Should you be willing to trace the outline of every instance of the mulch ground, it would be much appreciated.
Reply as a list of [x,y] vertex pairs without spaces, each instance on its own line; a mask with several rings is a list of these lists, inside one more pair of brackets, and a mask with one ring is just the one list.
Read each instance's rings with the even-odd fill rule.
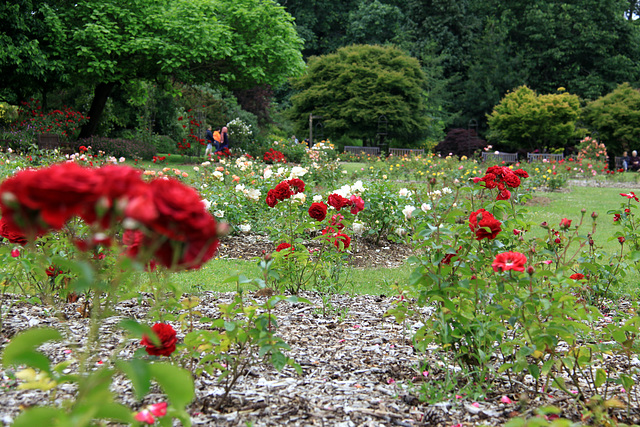
[[[275,311],[279,324],[279,334],[292,348],[287,354],[302,366],[303,375],[288,367],[279,372],[267,364],[257,363],[246,370],[225,402],[218,407],[223,390],[215,378],[205,373],[195,378],[196,397],[188,409],[194,425],[263,426],[448,426],[501,425],[516,416],[533,416],[536,408],[555,404],[562,410],[561,415],[575,421],[580,421],[582,407],[576,399],[557,392],[533,393],[533,382],[509,382],[506,377],[497,379],[486,396],[475,398],[455,392],[438,399],[431,392],[420,392],[445,383],[448,376],[458,368],[449,364],[447,356],[435,351],[417,353],[408,340],[417,326],[405,327],[384,314],[395,302],[394,297],[333,295],[330,300],[333,311],[323,315],[321,295],[306,291],[302,296],[310,300],[311,304],[279,303]],[[86,342],[90,320],[82,316],[82,301],[61,304],[60,309],[27,303],[6,295],[2,304],[2,326],[0,330],[0,344],[3,348],[15,334],[34,326],[51,326],[63,332],[64,340],[45,344],[41,349],[55,363],[74,358]],[[117,325],[122,319],[133,318],[144,322],[153,303],[151,294],[140,294],[139,298],[119,302],[101,325],[102,346],[95,355],[96,367],[110,365],[114,360],[130,358],[140,346],[138,340],[128,339]],[[10,370],[0,369],[0,422],[8,426],[23,409],[38,405],[60,405],[76,393],[75,385],[60,384],[55,393],[36,390],[19,390]],[[354,266],[394,267],[402,264],[411,252],[408,247],[385,241],[381,244],[359,239],[350,258]],[[249,259],[274,249],[267,240],[259,236],[230,237],[222,241],[220,257]],[[165,400],[156,387],[141,401],[136,401],[129,381],[118,375],[112,388],[119,401],[136,411],[145,405]],[[206,292],[198,295],[200,302],[197,308],[205,317],[215,318],[219,315],[218,304],[230,302],[234,294]],[[628,423],[640,423],[640,404],[637,392],[632,395],[631,410],[613,409],[610,413],[612,418]],[[637,355],[630,359],[617,355],[609,355],[601,366],[616,371],[640,367]],[[198,328],[207,328],[211,323],[203,322]],[[619,398],[626,397],[621,391],[616,391]],[[513,403],[502,402],[506,395]],[[262,297],[254,296],[257,301],[265,301]],[[629,309],[620,302],[622,311]],[[614,317],[614,308],[607,319]]]

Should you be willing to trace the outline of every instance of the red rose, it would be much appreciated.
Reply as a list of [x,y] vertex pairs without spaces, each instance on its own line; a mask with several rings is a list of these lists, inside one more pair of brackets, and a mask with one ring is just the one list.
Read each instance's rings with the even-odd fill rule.
[[273,195],[275,196],[277,200],[281,201],[289,198],[294,194],[289,185],[287,181],[283,181],[276,186],[273,191],[274,191]]
[[505,252],[497,255],[492,264],[494,271],[505,271],[512,270],[519,271],[523,272],[525,268],[524,266],[527,261],[526,255],[518,252]]
[[81,216],[88,224],[94,224],[98,220],[103,228],[109,228],[112,224],[121,220],[123,215],[122,208],[129,201],[135,198],[145,190],[148,184],[141,179],[142,170],[124,166],[109,165],[94,169],[94,173],[103,180],[104,184],[101,190],[101,197],[96,203],[87,205]]
[[626,197],[629,199],[634,199],[637,203],[639,200],[637,196],[636,196],[634,192],[630,192],[629,194],[621,193],[620,194],[621,196]]
[[[289,249],[289,247],[291,252],[295,251],[295,249],[291,244],[283,242],[276,247],[276,252],[280,252],[284,250],[288,250],[286,251],[289,252],[288,249]],[[288,253],[285,257],[289,255]]]
[[511,194],[509,190],[503,189],[498,193],[497,197],[496,195],[496,200],[508,200],[511,198]]
[[287,181],[286,181],[293,192],[293,194],[303,193],[305,189],[305,184],[302,180],[298,178],[294,178]]
[[356,195],[352,195],[349,200],[350,200],[351,206],[351,213],[355,215],[359,213],[360,211],[364,210],[364,202],[362,198]]
[[21,231],[21,230],[15,227],[11,224],[7,222],[4,218],[0,218],[0,236],[7,239],[11,243],[23,245],[27,245],[28,241],[25,235]]
[[[485,238],[492,240],[495,239],[498,234],[501,230],[501,222],[496,219],[492,214],[484,209],[481,209],[475,212],[472,212],[469,218],[469,227],[476,235],[476,240],[481,240]],[[479,215],[481,219],[477,219]]]
[[578,273],[574,273],[568,278],[575,280],[581,280],[585,278],[586,277],[582,274]]
[[176,332],[171,325],[163,323],[157,323],[153,325],[152,329],[159,339],[160,341],[160,346],[156,347],[148,336],[144,335],[140,343],[142,345],[146,347],[145,350],[149,355],[162,356],[170,356],[176,349],[176,345],[177,341]]
[[518,169],[513,171],[514,174],[521,178],[528,178],[529,176],[529,175],[525,170],[521,169]]
[[276,206],[278,202],[278,200],[275,196],[274,190],[272,189],[273,190],[269,190],[267,194],[266,200],[265,200],[267,205],[272,208]]
[[103,184],[103,178],[95,173],[93,169],[82,167],[74,163],[70,162],[55,165],[37,170],[28,170],[22,171],[4,181],[0,186],[0,206],[2,210],[2,215],[8,222],[16,225],[28,235],[43,233],[50,229],[59,229],[72,217],[80,214],[89,206],[95,204],[102,194]]
[[520,186],[521,182],[520,178],[514,173],[508,173],[503,176],[503,180],[506,185],[512,188],[516,188]]
[[206,239],[217,236],[216,224],[215,220],[207,210],[196,190],[175,179],[155,179],[149,183],[145,191],[136,196],[127,206],[125,215],[138,221],[149,229],[170,239],[184,242],[195,239]]
[[328,198],[328,204],[333,207],[338,211],[344,207],[349,205],[350,201],[342,196],[334,193],[335,194],[331,194]]
[[312,203],[308,211],[310,217],[318,221],[323,221],[326,217],[328,207],[324,203],[320,202],[318,203]]
[[572,222],[573,221],[566,218],[562,218],[564,219],[561,219],[560,224],[559,223],[561,229],[566,229],[570,228]]
[[339,251],[345,250],[349,247],[351,242],[351,238],[347,235],[340,232],[339,232],[333,237],[335,237],[334,244]]

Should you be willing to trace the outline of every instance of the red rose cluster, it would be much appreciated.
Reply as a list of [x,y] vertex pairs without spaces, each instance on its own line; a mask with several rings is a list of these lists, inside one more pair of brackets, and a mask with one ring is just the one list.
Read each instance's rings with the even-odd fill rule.
[[488,189],[492,189],[497,188],[499,192],[495,200],[507,200],[511,198],[511,193],[506,187],[517,188],[521,185],[521,178],[528,178],[529,176],[527,172],[522,169],[512,170],[510,168],[496,165],[488,168],[483,178],[477,177],[473,178],[473,183],[482,183]]
[[0,184],[0,208],[8,230],[20,230],[28,241],[51,230],[58,230],[75,215],[94,227],[106,231],[126,218],[134,220],[123,236],[123,243],[127,246],[126,254],[146,263],[152,260],[170,268],[197,268],[215,255],[218,245],[218,230],[214,217],[209,214],[196,191],[176,180],[163,178],[147,182],[141,179],[141,171],[133,168],[111,165],[98,168],[86,168],[71,162],[35,170],[22,171]]
[[271,148],[263,154],[263,161],[268,164],[273,163],[286,163],[286,159],[283,153],[272,148]]
[[349,199],[347,199],[340,195],[335,193],[328,196],[328,204],[333,207],[338,211],[345,207],[351,206],[351,213],[355,215],[364,209],[364,202],[362,198],[356,195],[352,195]]
[[268,206],[273,208],[281,201],[291,198],[293,195],[304,192],[305,184],[302,180],[298,178],[293,178],[295,179],[286,180],[279,183],[275,188],[268,191],[266,199],[266,202]]

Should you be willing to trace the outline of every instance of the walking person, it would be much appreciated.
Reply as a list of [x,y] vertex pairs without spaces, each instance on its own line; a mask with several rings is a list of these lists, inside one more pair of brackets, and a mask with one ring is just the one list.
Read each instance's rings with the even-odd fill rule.
[[221,144],[219,148],[220,152],[221,151],[226,148],[229,149],[229,145],[228,128],[226,126],[222,128],[221,138]]
[[207,144],[205,152],[205,157],[209,157],[213,154],[214,136],[212,131],[212,127],[209,125],[207,128],[205,137]]
[[216,127],[215,131],[213,132],[213,136],[215,148],[216,150],[214,151],[219,151],[222,139],[220,131],[220,127]]

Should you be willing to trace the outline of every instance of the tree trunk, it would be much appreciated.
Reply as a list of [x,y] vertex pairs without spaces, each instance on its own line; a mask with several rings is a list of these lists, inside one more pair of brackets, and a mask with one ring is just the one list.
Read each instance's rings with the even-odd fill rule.
[[79,135],[79,139],[88,138],[95,134],[107,101],[116,84],[115,82],[110,82],[108,83],[100,83],[95,87],[93,100],[88,114],[89,118],[88,122],[84,124]]

